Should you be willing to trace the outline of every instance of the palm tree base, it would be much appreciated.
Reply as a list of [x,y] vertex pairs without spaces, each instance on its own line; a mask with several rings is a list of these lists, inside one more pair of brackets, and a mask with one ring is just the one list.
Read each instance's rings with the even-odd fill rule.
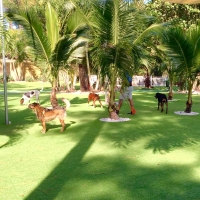
[[186,104],[186,108],[184,112],[189,113],[191,112],[192,104],[192,100],[190,104],[187,100]]
[[58,101],[56,97],[56,88],[53,87],[51,92],[50,101],[53,108],[53,109],[58,108],[60,108],[59,104],[58,106]]
[[168,96],[168,100],[172,100],[174,98],[172,96]]
[[172,100],[173,99],[173,95],[170,91],[168,94],[168,100]]

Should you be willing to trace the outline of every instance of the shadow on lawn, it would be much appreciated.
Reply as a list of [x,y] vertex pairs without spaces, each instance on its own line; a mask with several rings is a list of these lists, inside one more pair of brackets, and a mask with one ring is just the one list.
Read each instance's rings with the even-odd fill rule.
[[[152,153],[169,153],[169,152],[179,148],[189,147],[193,145],[199,144],[200,138],[198,132],[199,116],[177,116],[171,111],[167,115],[157,110],[156,105],[156,101],[150,109],[149,104],[150,100],[142,102],[138,111],[136,107],[137,112],[135,116],[126,116],[131,118],[131,120],[125,123],[125,126],[121,125],[122,124],[117,125],[117,131],[112,131],[115,130],[115,125],[109,125],[113,127],[109,129],[109,134],[104,134],[104,137],[110,140],[116,148],[127,148],[137,141],[144,140],[144,145],[141,147],[154,152]],[[169,106],[171,110],[177,107],[174,103]],[[194,124],[191,124],[191,118],[193,119],[192,122]],[[123,113],[121,116],[125,115]],[[177,105],[181,103],[177,103]],[[190,118],[190,120],[187,119]]]
[[25,200],[44,199],[52,200],[55,199],[89,199],[93,200],[97,199],[101,200],[114,199],[140,199],[147,200],[152,199],[156,200],[165,199],[179,199],[183,200],[194,199],[198,199],[200,192],[199,182],[191,175],[192,169],[191,165],[179,166],[180,165],[173,166],[167,163],[153,163],[153,166],[144,165],[144,163],[139,163],[136,157],[128,155],[124,157],[110,155],[94,155],[83,161],[83,158],[98,136],[98,131],[94,131],[92,132],[86,129],[86,133],[77,144],[43,181],[34,190],[30,195],[24,198]]
[[[71,178],[73,178],[76,170],[76,167],[79,166],[84,156],[91,146],[98,135],[98,131],[94,131],[90,132],[89,130],[85,132],[87,132],[78,143],[67,155],[63,160],[63,161],[58,164],[54,169],[43,181],[29,196],[24,199],[30,200],[35,199],[43,199],[41,196],[41,191],[45,196],[47,195],[48,196],[48,200],[55,199],[55,198],[59,193],[67,181],[70,181]],[[92,127],[87,127],[90,128]]]
[[[26,128],[30,127],[30,123],[33,123],[33,119],[29,115],[27,118],[27,110],[20,110],[20,115],[18,115],[19,111],[15,111],[17,110],[10,108],[13,106],[9,106],[8,118],[11,123],[12,124],[4,125],[6,124],[1,124],[1,127],[3,131],[2,130],[0,134],[1,136],[5,136],[8,138],[6,142],[0,146],[0,148],[2,148],[12,146],[22,141],[25,137],[24,133],[27,134]],[[5,115],[3,110],[1,108],[0,113],[0,118],[5,118]],[[19,132],[20,129],[23,133],[21,134],[15,132]],[[6,120],[1,120],[4,121]]]
[[189,133],[181,134],[170,134],[170,135],[164,132],[159,134],[150,132],[148,130],[142,131],[144,132],[138,131],[138,133],[137,130],[133,133],[122,132],[120,133],[116,133],[113,135],[109,136],[109,139],[113,141],[114,146],[118,148],[127,148],[134,142],[143,138],[148,138],[147,141],[144,146],[145,149],[154,151],[152,152],[155,153],[161,153],[165,152],[168,153],[173,150],[176,149],[189,146],[198,144],[200,140],[200,136],[195,134],[193,135]]
[[4,144],[0,146],[0,148],[2,148],[12,146],[18,143],[23,137],[21,134],[5,134],[1,133],[0,135],[3,136],[7,136],[5,137],[9,138]]
[[[179,199],[183,200],[194,199],[198,199],[200,195],[199,181],[194,178],[194,172],[197,162],[190,165],[182,165],[166,163],[146,163],[142,160],[136,159],[136,154],[130,154],[123,157],[117,154],[112,154],[108,152],[108,155],[95,154],[84,159],[86,154],[92,146],[101,131],[101,126],[104,126],[105,133],[101,133],[104,139],[102,143],[109,141],[113,142],[116,147],[127,147],[137,141],[150,137],[149,142],[138,148],[153,149],[154,152],[162,150],[169,151],[172,149],[193,144],[199,139],[199,135],[190,139],[188,135],[168,135],[169,129],[160,134],[149,132],[146,118],[141,116],[137,119],[140,123],[133,123],[137,115],[132,117],[132,121],[119,124],[116,129],[116,123],[103,123],[97,128],[98,121],[96,112],[90,112],[79,115],[81,123],[84,119],[84,124],[78,127],[85,133],[80,140],[80,135],[76,136],[79,141],[76,145],[65,157],[42,181],[28,196],[23,199],[27,200],[44,199],[52,200],[57,199],[96,199],[100,200],[115,199],[126,199],[135,200],[140,199],[147,200],[152,199],[156,200],[165,199]],[[11,121],[16,121],[16,125],[12,125],[13,132],[19,128],[24,129],[31,124],[36,122],[37,120],[34,114],[30,115],[31,111],[27,116],[27,109],[20,111],[21,115],[25,120],[23,122],[17,123],[22,119],[17,119],[17,115],[11,117]],[[186,128],[189,125],[182,122],[180,117],[173,125],[170,130],[176,129],[183,123]],[[166,127],[160,127],[163,116],[151,126],[157,126],[157,130],[166,129]],[[14,138],[10,138],[9,145],[14,144],[20,141],[20,134]],[[89,122],[86,118],[87,114],[94,115],[96,120]],[[73,99],[72,103],[85,103],[85,99]],[[99,115],[104,115],[108,112],[104,112]],[[128,133],[125,129],[132,130]],[[144,103],[144,107],[149,105]],[[74,117],[77,116],[71,112]],[[141,126],[143,120],[145,123]],[[69,123],[73,124],[74,120]],[[169,124],[170,120],[165,123]]]
[[169,138],[169,135],[164,135],[164,134],[162,135],[155,135],[155,138],[153,139],[147,144],[145,148],[148,149],[152,149],[154,153],[159,152],[164,152],[162,151],[168,152],[172,151],[173,149],[182,148],[180,147],[185,147],[197,144],[199,143],[199,140],[200,138],[192,138],[191,135],[186,134],[172,135]]
[[[47,132],[51,130],[56,129],[56,128],[61,129],[61,124],[52,124],[53,122],[51,124],[47,122],[46,125],[46,133],[49,134]],[[64,133],[71,125],[77,123],[74,121],[70,121],[70,123],[65,123],[65,128]],[[42,131],[42,126],[40,122],[38,122],[38,123],[41,128]],[[59,132],[59,133],[55,133],[53,134],[57,135],[60,133],[63,134],[63,132]]]

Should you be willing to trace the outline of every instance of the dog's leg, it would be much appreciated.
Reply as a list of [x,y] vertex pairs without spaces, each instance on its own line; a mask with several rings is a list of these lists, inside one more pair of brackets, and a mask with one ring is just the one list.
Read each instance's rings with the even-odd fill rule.
[[161,112],[163,112],[164,102],[162,100],[161,105]]
[[40,103],[39,98],[39,93],[40,95],[39,91],[35,90],[35,96],[37,103]]
[[158,100],[158,109],[156,110],[159,110],[160,102]]
[[36,99],[37,103],[40,103],[39,95],[36,95]]
[[37,103],[39,103],[40,104],[39,94],[37,97]]
[[63,132],[65,128],[65,125],[64,120],[60,120],[62,119],[59,120],[62,126],[61,131],[59,132]]
[[43,126],[42,132],[43,134],[46,133],[46,122],[44,121],[42,121],[42,128]]
[[95,105],[95,103],[97,99],[96,96],[93,100],[93,108],[97,107]]
[[168,102],[166,102],[166,115],[168,112]]
[[103,106],[101,102],[100,98],[99,96],[98,100],[102,109]]
[[99,102],[101,106],[102,109],[103,107],[103,106],[100,99],[99,98]]
[[40,105],[40,92],[38,90],[38,102]]
[[30,99],[26,101],[25,104],[27,107],[30,103]]
[[94,99],[93,102],[93,108],[95,108],[95,103],[96,99]]

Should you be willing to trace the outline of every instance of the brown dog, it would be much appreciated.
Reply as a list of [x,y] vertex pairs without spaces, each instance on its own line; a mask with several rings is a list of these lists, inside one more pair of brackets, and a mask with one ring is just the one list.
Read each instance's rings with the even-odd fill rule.
[[89,102],[92,101],[93,101],[93,106],[95,109],[96,105],[95,104],[96,100],[98,100],[101,106],[102,107],[103,107],[101,102],[100,97],[98,94],[93,93],[89,93],[88,98],[88,105],[89,107]]
[[62,100],[66,105],[66,107],[62,107],[54,109],[46,109],[48,108],[41,107],[39,103],[33,103],[28,105],[29,108],[35,112],[37,117],[40,121],[42,124],[43,130],[42,128],[42,133],[45,133],[46,131],[46,122],[48,121],[55,120],[53,119],[58,118],[62,126],[61,131],[62,132],[64,131],[65,125],[64,120],[66,116],[66,109],[70,107],[70,102],[66,99],[63,98]]

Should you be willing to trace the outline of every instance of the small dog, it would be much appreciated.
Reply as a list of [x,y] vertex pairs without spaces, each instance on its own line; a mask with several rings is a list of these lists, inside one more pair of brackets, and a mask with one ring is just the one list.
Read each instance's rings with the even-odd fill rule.
[[108,109],[109,114],[110,112],[110,118],[116,120],[120,119],[119,118],[118,114],[120,113],[116,111],[118,110],[115,108],[117,108],[117,104],[115,103],[112,105],[109,104]]
[[20,102],[21,106],[23,104],[27,105],[25,104],[30,103],[30,99],[34,96],[35,96],[37,103],[41,103],[40,102],[39,98],[40,92],[39,90],[33,90],[29,91],[23,94],[22,99],[21,97]]
[[101,106],[102,107],[103,107],[101,102],[100,97],[98,94],[93,93],[89,93],[88,98],[88,105],[89,107],[89,103],[92,99],[93,103],[93,106],[95,109],[96,105],[95,104],[96,100],[98,100]]
[[166,95],[161,93],[156,93],[155,96],[156,99],[158,99],[158,109],[159,111],[159,106],[161,106],[161,112],[163,112],[164,106],[165,103],[166,105],[166,115],[168,112],[168,100]]
[[70,106],[70,102],[66,99],[62,98],[62,100],[66,105],[65,107],[61,107],[54,109],[50,109],[42,107],[39,103],[33,103],[28,105],[28,109],[29,108],[34,111],[37,117],[41,123],[43,128],[42,131],[42,133],[46,133],[46,122],[53,120],[56,118],[58,118],[62,126],[61,131],[59,132],[63,132],[65,127],[64,119],[66,118],[66,111]]

